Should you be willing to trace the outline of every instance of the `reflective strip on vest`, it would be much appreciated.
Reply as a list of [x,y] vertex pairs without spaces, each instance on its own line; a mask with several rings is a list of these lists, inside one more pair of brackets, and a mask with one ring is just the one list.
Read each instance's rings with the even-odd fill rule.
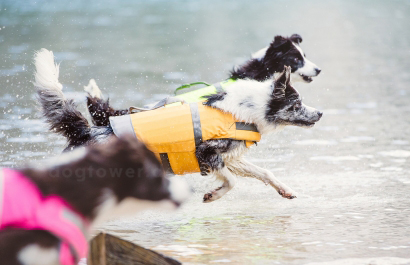
[[202,131],[200,117],[198,105],[197,103],[190,103],[190,109],[192,118],[193,132],[194,132],[195,148],[197,148],[202,142]]
[[[159,160],[163,163],[163,167],[174,174],[182,174],[200,172],[200,170],[195,153],[197,146],[204,141],[212,139],[227,139],[244,140],[247,147],[260,140],[261,136],[257,130],[255,125],[246,123],[236,119],[230,114],[214,108],[206,106],[201,102],[199,102],[168,108],[162,108],[156,110],[115,117],[110,117],[110,122],[113,127],[116,135],[121,135],[132,130],[138,138],[145,143],[150,150],[154,152]],[[120,128],[125,132],[119,132]]]
[[110,123],[115,135],[119,137],[126,134],[135,135],[134,129],[132,125],[132,123],[129,117],[129,115],[123,115],[121,116],[111,116],[109,117]]

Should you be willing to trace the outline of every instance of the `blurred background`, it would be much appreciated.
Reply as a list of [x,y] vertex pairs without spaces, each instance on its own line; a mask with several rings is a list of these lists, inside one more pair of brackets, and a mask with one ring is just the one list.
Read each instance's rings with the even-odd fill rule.
[[298,199],[284,200],[272,189],[253,179],[239,179],[237,186],[221,200],[208,204],[201,204],[203,194],[216,185],[211,178],[197,174],[184,176],[195,189],[195,194],[182,209],[174,214],[148,212],[131,219],[113,221],[100,228],[144,246],[163,252],[189,264],[304,264],[312,262],[332,263],[345,258],[373,258],[382,264],[394,264],[394,256],[410,264],[410,173],[410,89],[410,2],[404,0],[318,1],[185,1],[181,0],[131,1],[62,1],[0,0],[0,166],[13,167],[59,154],[65,145],[64,139],[49,132],[39,113],[33,85],[33,54],[42,47],[52,50],[60,67],[60,80],[67,96],[76,100],[81,110],[86,114],[84,86],[93,77],[114,107],[140,106],[168,96],[180,84],[202,80],[211,83],[225,79],[234,65],[244,62],[254,52],[268,45],[276,35],[300,34],[303,38],[301,46],[307,57],[323,70],[310,84],[295,83],[306,104],[322,110],[325,116],[313,129],[290,128],[267,137],[247,154],[249,160],[272,171],[283,181],[299,193]]

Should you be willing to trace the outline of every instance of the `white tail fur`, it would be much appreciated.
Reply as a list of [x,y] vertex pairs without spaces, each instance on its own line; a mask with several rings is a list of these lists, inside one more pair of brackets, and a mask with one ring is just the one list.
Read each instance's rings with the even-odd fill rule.
[[102,99],[102,93],[98,86],[97,85],[95,80],[94,79],[90,79],[89,84],[86,86],[84,86],[84,90],[90,94],[92,96],[90,97],[98,98]]
[[59,75],[59,65],[54,63],[54,57],[53,52],[43,48],[41,50],[35,53],[34,59],[34,63],[36,68],[34,85],[42,89],[54,90],[61,91],[63,87],[61,83],[58,81]]

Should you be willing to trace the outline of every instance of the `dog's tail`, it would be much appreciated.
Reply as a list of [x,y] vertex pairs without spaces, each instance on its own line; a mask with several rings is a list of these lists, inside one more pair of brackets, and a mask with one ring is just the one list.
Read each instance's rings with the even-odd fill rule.
[[74,147],[83,145],[91,140],[91,129],[89,124],[85,117],[77,109],[77,107],[73,100],[67,100],[62,91],[63,86],[59,81],[59,65],[55,64],[53,52],[45,49],[42,49],[34,54],[34,63],[36,68],[35,75],[35,80],[34,84],[37,89],[38,99],[41,105],[43,114],[46,118],[47,123],[50,125],[50,130],[66,137],[69,143],[69,147]]

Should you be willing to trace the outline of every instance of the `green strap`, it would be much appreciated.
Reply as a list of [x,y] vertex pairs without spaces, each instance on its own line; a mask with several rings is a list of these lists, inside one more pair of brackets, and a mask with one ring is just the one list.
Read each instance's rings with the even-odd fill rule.
[[174,94],[177,95],[177,92],[180,90],[187,88],[189,88],[196,85],[204,85],[209,86],[211,85],[205,82],[199,81],[201,82],[196,82],[188,84],[181,85],[181,86],[175,89]]

